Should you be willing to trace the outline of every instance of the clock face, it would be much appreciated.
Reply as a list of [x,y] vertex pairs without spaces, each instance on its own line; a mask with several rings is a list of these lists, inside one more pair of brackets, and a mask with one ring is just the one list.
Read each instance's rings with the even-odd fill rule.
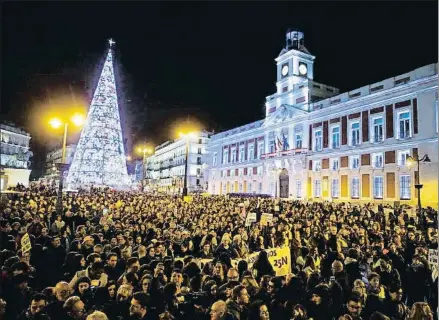
[[299,67],[299,74],[302,75],[306,75],[307,73],[307,66],[304,64],[300,64]]
[[288,65],[284,65],[282,68],[281,72],[282,74],[282,76],[286,76],[287,75],[289,70]]

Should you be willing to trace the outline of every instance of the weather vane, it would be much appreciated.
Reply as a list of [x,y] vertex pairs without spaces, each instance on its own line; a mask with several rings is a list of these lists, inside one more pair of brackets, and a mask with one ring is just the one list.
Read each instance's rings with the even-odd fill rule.
[[108,41],[108,42],[110,46],[111,48],[114,43],[115,45],[115,42],[111,37]]

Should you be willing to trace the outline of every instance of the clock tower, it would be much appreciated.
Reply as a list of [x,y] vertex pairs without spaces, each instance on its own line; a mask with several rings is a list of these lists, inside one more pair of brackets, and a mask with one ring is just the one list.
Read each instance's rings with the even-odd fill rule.
[[277,83],[278,93],[290,91],[294,85],[307,80],[313,80],[313,64],[315,57],[309,53],[304,44],[304,33],[297,30],[288,30],[286,34],[286,43],[279,55],[275,60],[277,64]]

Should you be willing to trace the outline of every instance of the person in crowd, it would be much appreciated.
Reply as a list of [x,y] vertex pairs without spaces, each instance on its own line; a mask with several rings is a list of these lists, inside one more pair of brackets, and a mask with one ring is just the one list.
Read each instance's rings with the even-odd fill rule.
[[66,316],[62,319],[71,320],[82,320],[84,316],[86,310],[85,309],[85,305],[83,301],[81,301],[80,297],[76,296],[70,296],[65,302],[63,306],[64,311]]
[[241,285],[237,285],[232,289],[232,293],[230,298],[226,300],[227,309],[232,315],[234,320],[247,319],[247,306],[249,302],[249,295],[245,286]]
[[270,316],[267,305],[262,301],[260,300],[256,300],[250,304],[248,312],[248,320],[269,320]]
[[233,316],[228,312],[228,309],[226,304],[223,300],[219,300],[212,304],[210,314],[210,319],[213,320],[234,320]]
[[148,310],[149,304],[149,296],[147,293],[141,292],[136,292],[133,296],[131,300],[130,305],[129,312],[133,319],[144,320],[150,319],[149,318]]
[[46,296],[40,293],[36,293],[32,298],[29,308],[21,313],[17,318],[17,320],[34,320],[38,319],[43,320],[50,320],[49,316],[45,313],[45,309],[48,303],[47,298]]

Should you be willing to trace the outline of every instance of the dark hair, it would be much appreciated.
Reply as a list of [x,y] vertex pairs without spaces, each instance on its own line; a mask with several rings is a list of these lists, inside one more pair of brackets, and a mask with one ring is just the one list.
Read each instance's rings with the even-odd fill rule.
[[33,301],[42,301],[42,300],[46,301],[46,303],[48,302],[48,298],[43,294],[41,293],[37,293],[33,295],[32,300]]
[[390,318],[382,313],[381,313],[377,311],[376,311],[374,312],[373,312],[369,318],[369,320],[390,320]]
[[92,264],[96,258],[98,258],[101,256],[97,253],[92,253],[88,255],[86,259],[89,264]]
[[136,257],[132,257],[128,259],[126,264],[128,268],[132,266],[134,264],[140,260]]
[[259,320],[260,318],[260,307],[267,304],[264,301],[260,300],[256,300],[250,304],[248,312],[248,320]]
[[148,307],[150,303],[150,298],[148,294],[143,292],[136,292],[135,294],[134,292],[133,299],[137,301],[138,301],[142,308],[148,308]]
[[352,301],[358,303],[362,303],[362,300],[359,294],[355,292],[353,293],[352,293],[347,301],[347,302]]
[[236,300],[241,294],[242,290],[246,289],[247,288],[243,285],[239,285],[235,286],[232,290],[232,299]]
[[109,252],[106,256],[106,260],[108,260],[113,256],[114,256],[118,257],[116,253],[114,252]]

